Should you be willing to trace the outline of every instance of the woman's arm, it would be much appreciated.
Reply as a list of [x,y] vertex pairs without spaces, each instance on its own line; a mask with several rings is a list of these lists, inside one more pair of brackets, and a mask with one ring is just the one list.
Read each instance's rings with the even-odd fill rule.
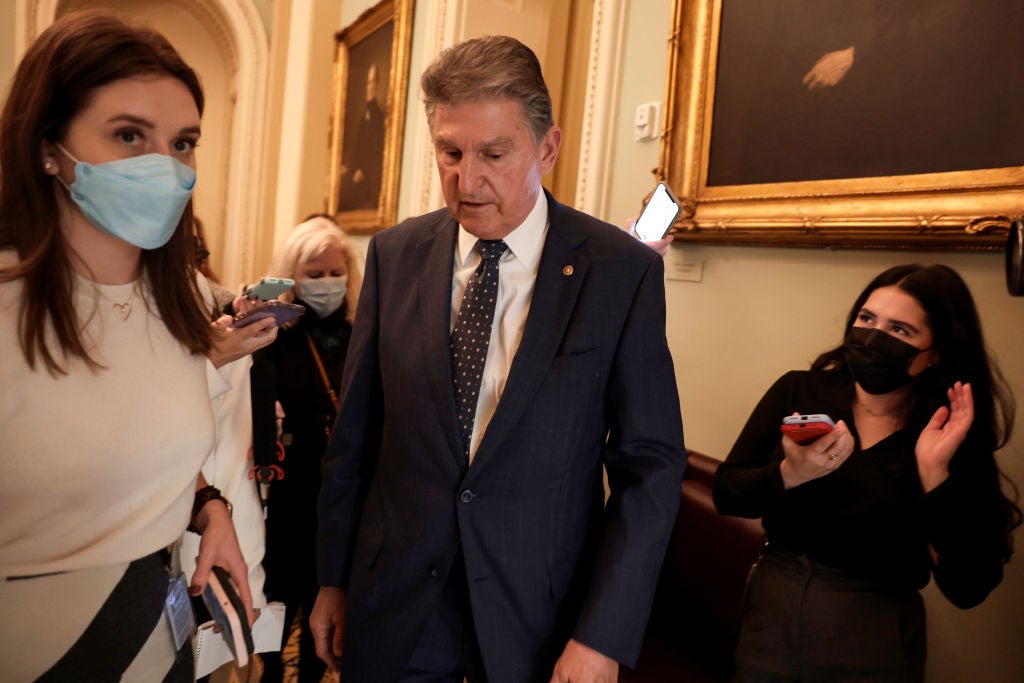
[[199,551],[189,590],[191,595],[196,596],[201,594],[206,585],[212,567],[216,565],[227,569],[237,588],[244,605],[250,625],[254,620],[251,593],[248,580],[248,569],[237,539],[228,504],[224,499],[218,496],[209,499],[201,494],[209,487],[204,477],[200,473],[196,486],[198,508],[194,510],[190,528],[201,535]]
[[[922,523],[934,564],[933,571],[938,586],[950,601],[962,608],[969,608],[981,603],[1002,579],[1004,525],[999,513],[999,480],[992,453],[973,448],[967,439],[974,417],[973,398],[970,385],[957,382],[947,392],[949,406],[939,407],[916,441],[915,456],[923,490]],[[952,465],[954,454],[962,464],[959,475],[953,475]]]
[[792,376],[792,372],[779,379],[764,395],[753,411],[725,461],[717,470],[713,486],[713,496],[718,511],[723,514],[752,518],[759,517],[785,494],[785,489],[780,470],[781,459],[773,458],[773,454],[780,445],[781,438],[779,425],[783,416],[788,414],[786,401]]
[[[979,605],[1001,581],[1003,576],[1003,552],[1005,541],[1005,523],[1000,513],[997,488],[985,491],[976,483],[969,484],[954,474],[924,496],[922,508],[922,523],[933,561],[933,573],[937,586],[952,603],[964,609]],[[987,457],[984,453],[963,452],[963,457]]]

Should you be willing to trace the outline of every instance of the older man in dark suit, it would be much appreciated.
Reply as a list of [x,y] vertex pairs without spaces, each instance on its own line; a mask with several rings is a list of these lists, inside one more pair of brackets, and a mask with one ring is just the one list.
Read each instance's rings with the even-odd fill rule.
[[[320,502],[319,563],[321,590],[311,620],[321,658],[342,670],[345,683],[400,681],[615,681],[620,662],[631,666],[637,659],[667,541],[676,514],[685,455],[674,371],[665,336],[663,265],[658,255],[619,229],[557,203],[540,185],[560,151],[561,131],[552,121],[550,98],[534,53],[513,38],[493,37],[470,40],[442,53],[421,78],[446,208],[383,231],[370,240],[364,284],[346,365],[338,420],[327,456]],[[602,472],[606,470],[610,495],[605,499]]]

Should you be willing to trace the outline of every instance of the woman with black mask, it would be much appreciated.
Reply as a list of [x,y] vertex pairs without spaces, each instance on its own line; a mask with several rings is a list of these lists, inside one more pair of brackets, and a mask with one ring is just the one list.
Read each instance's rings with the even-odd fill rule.
[[[975,305],[965,282],[946,266],[903,265],[885,270],[862,291],[848,316],[844,344],[819,356],[808,371],[791,371],[778,380],[761,399],[715,478],[714,495],[720,513],[764,520],[766,547],[749,577],[737,657],[737,680],[923,681],[925,654],[925,615],[919,591],[933,575],[942,593],[961,609],[979,605],[1002,580],[1002,566],[1012,554],[1011,531],[1021,523],[1021,510],[1003,491],[994,452],[1008,442],[1015,410],[1012,395],[986,350]],[[796,414],[823,414],[835,419],[834,430],[803,446],[779,432],[783,418]]]

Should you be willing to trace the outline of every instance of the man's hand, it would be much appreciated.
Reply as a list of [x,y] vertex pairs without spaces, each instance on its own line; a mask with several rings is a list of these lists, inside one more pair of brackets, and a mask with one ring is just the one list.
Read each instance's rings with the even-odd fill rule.
[[332,671],[340,671],[346,606],[346,592],[340,588],[325,586],[320,588],[314,607],[309,618],[310,629],[313,635],[317,655]]
[[555,666],[551,679],[551,683],[617,683],[619,663],[574,639],[570,639]]

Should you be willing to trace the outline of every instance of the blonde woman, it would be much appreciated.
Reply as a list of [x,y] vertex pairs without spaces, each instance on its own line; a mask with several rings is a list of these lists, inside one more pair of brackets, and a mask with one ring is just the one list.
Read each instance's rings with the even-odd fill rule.
[[[295,287],[279,297],[307,307],[303,318],[281,330],[276,342],[254,355],[253,381],[254,413],[254,455],[268,484],[267,508],[266,587],[267,597],[287,604],[285,623],[289,625],[299,609],[303,614],[303,630],[300,645],[299,681],[319,681],[325,666],[316,656],[307,623],[318,589],[315,567],[316,502],[320,484],[320,464],[337,412],[336,401],[362,278],[357,257],[346,236],[330,217],[316,214],[297,226],[275,253],[270,276],[294,279]],[[280,653],[267,653],[263,681],[281,681]],[[275,401],[282,405],[284,416],[280,445],[275,444],[277,432]],[[265,466],[272,461],[276,468]]]

